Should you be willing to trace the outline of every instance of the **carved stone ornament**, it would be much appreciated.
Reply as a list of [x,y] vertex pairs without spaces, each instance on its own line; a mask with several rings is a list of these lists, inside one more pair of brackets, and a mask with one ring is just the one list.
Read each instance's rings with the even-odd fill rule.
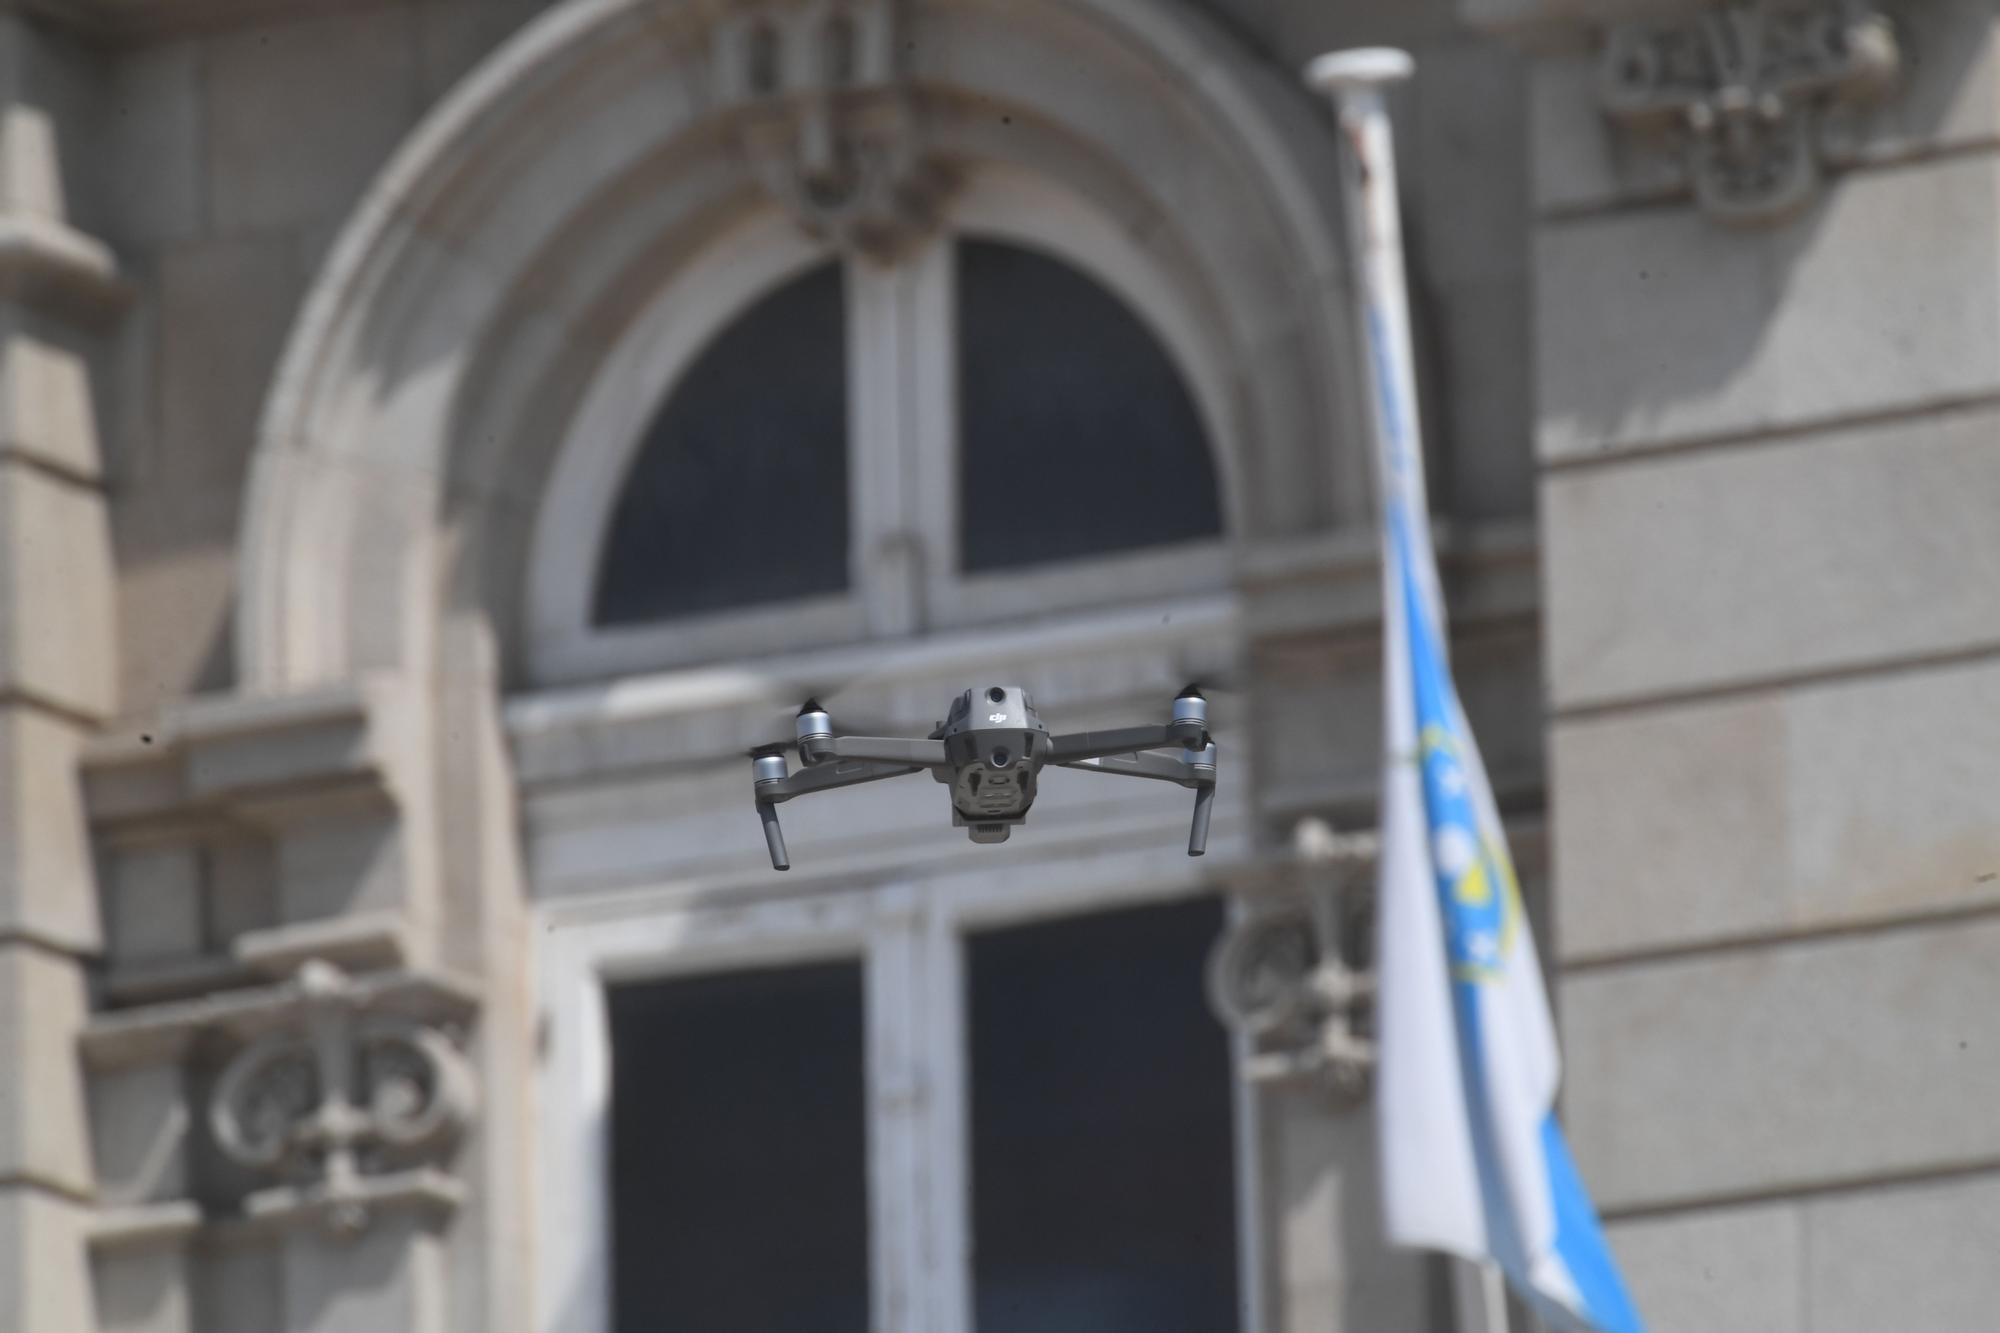
[[1375,978],[1352,964],[1365,947],[1372,893],[1361,872],[1373,862],[1373,839],[1340,839],[1315,820],[1301,825],[1299,856],[1242,892],[1243,907],[1210,953],[1207,981],[1211,1007],[1250,1047],[1243,1073],[1254,1082],[1317,1082],[1339,1105],[1357,1105],[1370,1089],[1375,1060],[1371,1028]]
[[1610,118],[1680,150],[1697,203],[1716,221],[1747,225],[1772,223],[1789,216],[1811,199],[1830,154],[1826,140],[1832,112],[1878,102],[1897,86],[1902,66],[1900,45],[1891,21],[1864,0],[1819,0],[1808,4],[1732,3],[1668,25],[1636,25],[1615,30],[1607,42],[1602,71],[1602,102]]
[[303,1188],[331,1229],[351,1235],[367,1225],[371,1179],[437,1158],[469,1122],[477,1105],[475,1072],[450,1035],[406,1016],[362,1012],[361,993],[340,969],[316,960],[299,968],[292,1021],[246,1046],[225,1067],[213,1090],[209,1122],[216,1143],[229,1158]]
[[919,108],[904,73],[905,25],[896,0],[721,0],[713,53],[720,101],[736,114],[741,142],[761,182],[808,233],[829,243],[888,262],[934,228],[952,175],[924,146]]

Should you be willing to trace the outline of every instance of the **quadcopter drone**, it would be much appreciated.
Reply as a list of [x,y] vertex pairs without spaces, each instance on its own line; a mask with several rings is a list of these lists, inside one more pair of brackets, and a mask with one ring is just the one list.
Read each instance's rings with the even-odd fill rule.
[[1207,729],[1207,702],[1198,687],[1190,686],[1174,699],[1168,723],[1051,736],[1023,688],[995,685],[968,689],[953,702],[948,717],[925,739],[835,735],[831,716],[817,700],[808,700],[796,716],[797,751],[803,768],[789,774],[783,743],[751,750],[754,796],[774,870],[790,869],[776,806],[803,795],[922,772],[951,789],[953,827],[964,827],[973,843],[1004,843],[1014,825],[1023,823],[1035,799],[1040,771],[1047,765],[1172,782],[1196,792],[1188,855],[1204,854],[1216,781],[1217,752]]

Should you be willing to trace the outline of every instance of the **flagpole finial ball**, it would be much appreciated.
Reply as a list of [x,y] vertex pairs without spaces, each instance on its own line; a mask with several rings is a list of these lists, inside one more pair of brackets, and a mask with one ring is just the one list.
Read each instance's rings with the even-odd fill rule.
[[1332,94],[1355,90],[1376,88],[1406,80],[1414,73],[1414,61],[1407,52],[1396,48],[1376,47],[1335,51],[1317,58],[1307,67],[1306,78],[1309,85],[1321,91]]

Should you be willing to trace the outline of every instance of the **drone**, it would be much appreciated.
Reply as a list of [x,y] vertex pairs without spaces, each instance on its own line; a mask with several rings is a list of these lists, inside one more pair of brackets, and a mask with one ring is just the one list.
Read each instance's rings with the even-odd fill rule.
[[808,699],[796,715],[796,749],[802,767],[794,774],[788,768],[785,743],[751,749],[754,798],[774,870],[788,871],[790,864],[777,813],[778,804],[809,794],[923,772],[950,789],[953,827],[964,827],[972,843],[1001,844],[1026,817],[1036,797],[1040,770],[1049,766],[1172,782],[1196,793],[1187,855],[1204,855],[1216,782],[1217,750],[1207,728],[1207,698],[1192,684],[1173,700],[1168,723],[1051,736],[1024,688],[994,685],[967,688],[952,704],[946,718],[924,739],[836,735],[830,714],[817,699]]

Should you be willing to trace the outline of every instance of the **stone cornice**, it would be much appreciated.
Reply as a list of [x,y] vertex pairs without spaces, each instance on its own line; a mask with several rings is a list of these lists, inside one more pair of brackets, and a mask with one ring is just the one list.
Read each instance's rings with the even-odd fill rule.
[[1708,0],[1458,0],[1459,17],[1472,28],[1507,37],[1528,46],[1560,45],[1575,41],[1604,26],[1639,21],[1653,21],[1691,13],[1707,6]]
[[467,1190],[463,1183],[443,1171],[426,1166],[411,1170],[378,1176],[362,1176],[343,1191],[324,1185],[295,1186],[281,1185],[254,1192],[245,1198],[243,1224],[254,1231],[285,1230],[306,1225],[321,1225],[340,1235],[355,1224],[347,1220],[359,1212],[363,1215],[410,1211],[440,1222],[462,1205]]
[[398,0],[0,0],[0,12],[22,15],[90,40],[119,43],[152,41],[204,30],[216,30],[323,14],[350,13],[358,9],[391,7]]
[[385,684],[363,684],[298,695],[197,700],[171,710],[154,721],[102,737],[87,746],[82,760],[87,808],[101,836],[139,838],[192,823],[233,818],[255,823],[302,804],[336,805],[390,800],[401,713],[397,691]]
[[[244,1044],[294,1022],[301,1002],[301,985],[290,982],[279,985],[217,993],[206,997],[112,1012],[95,1017],[78,1040],[85,1065],[99,1071],[178,1061],[197,1038],[213,1033]],[[348,981],[353,1001],[361,1012],[430,1022],[465,1023],[477,1010],[479,990],[475,982],[454,973],[433,970],[367,974]]]
[[105,1253],[178,1248],[187,1244],[199,1228],[202,1220],[200,1207],[190,1199],[105,1208],[95,1213],[89,1229],[89,1243],[94,1253]]
[[0,213],[0,297],[75,315],[89,324],[101,322],[121,311],[132,294],[111,249],[102,242],[58,220],[22,212]]
[[[1320,633],[1376,633],[1381,615],[1380,541],[1373,526],[1327,533],[1282,544],[1265,544],[1240,553],[1236,572],[1244,601],[1243,630],[1250,638]],[[1462,525],[1440,519],[1433,527],[1440,572],[1446,584],[1451,624],[1457,629],[1531,620],[1539,613],[1538,541],[1531,521],[1486,521]]]
[[[1231,671],[1238,637],[1376,633],[1380,617],[1379,540],[1369,526],[1245,548],[1236,553],[1236,591],[1047,618],[1039,623],[941,634],[907,644],[871,644],[787,658],[730,663],[523,696],[508,706],[507,723],[520,775],[527,787],[606,777],[619,772],[709,761],[768,739],[786,680],[866,680],[857,708],[878,716],[949,698],[970,674],[1006,669],[1031,678],[1060,666],[1057,679],[1031,687],[1044,710],[1088,707]],[[1454,626],[1462,630],[1530,625],[1539,612],[1539,546],[1529,521],[1437,525],[1436,536]],[[906,719],[928,725],[930,715]]]

